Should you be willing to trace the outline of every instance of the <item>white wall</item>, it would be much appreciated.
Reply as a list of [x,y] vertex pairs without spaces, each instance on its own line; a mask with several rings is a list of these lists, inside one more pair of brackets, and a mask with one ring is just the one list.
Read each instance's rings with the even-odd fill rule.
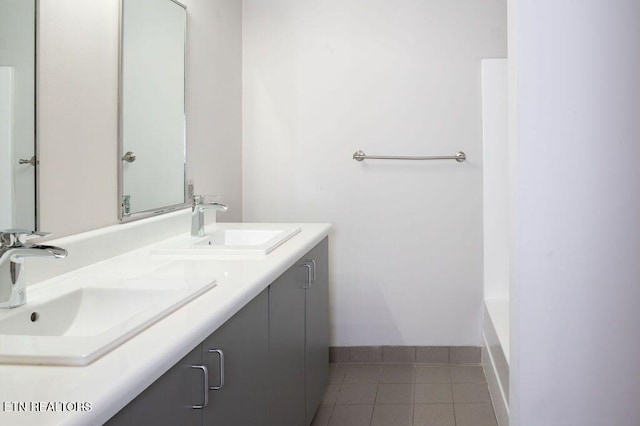
[[219,201],[228,205],[229,211],[216,213],[219,221],[238,222],[242,221],[243,204],[242,193],[242,2],[238,0],[186,0],[188,19],[187,41],[187,175],[195,181],[195,191],[199,194],[220,195]]
[[113,224],[117,221],[117,160],[118,30],[118,1],[87,2],[79,0],[41,0],[39,6],[38,61],[38,92],[37,119],[40,165],[40,228],[60,236]]
[[640,168],[637,163],[640,156],[640,4],[634,0],[590,0],[584,2],[546,0],[542,1],[518,1],[515,6],[519,104],[517,208],[517,266],[513,297],[518,300],[513,325],[511,407],[511,425],[637,425],[640,420],[640,312],[640,266]]
[[[117,170],[118,18],[118,0],[91,2],[77,0],[40,0],[38,70],[38,127],[41,164],[40,189],[41,213],[41,228],[61,236],[117,223]],[[185,0],[188,9],[187,116],[187,147],[188,175],[195,179],[196,191],[203,193],[218,193],[230,206],[230,211],[219,215],[219,220],[240,220],[242,208],[241,165],[241,3],[234,0]]]
[[[403,345],[480,345],[482,290],[482,216],[480,58],[506,56],[506,2],[499,0],[370,1],[334,0],[319,2],[292,0],[244,0],[244,220],[249,221],[328,221],[334,224],[330,250],[332,266],[331,291],[332,345],[398,344]],[[461,149],[467,153],[469,162],[356,162],[350,158],[358,148],[370,154],[409,155],[452,154]]]
[[509,166],[507,100],[507,59],[488,59],[482,61],[482,99],[483,133],[483,235],[484,299],[509,299],[509,187],[508,170]]

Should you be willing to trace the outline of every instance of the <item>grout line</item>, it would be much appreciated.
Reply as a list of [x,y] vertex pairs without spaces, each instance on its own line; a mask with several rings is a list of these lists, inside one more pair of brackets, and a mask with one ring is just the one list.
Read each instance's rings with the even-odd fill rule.
[[415,365],[414,364],[413,379],[413,402],[412,406],[411,423],[412,426],[415,424],[415,416],[416,396],[416,387],[417,379],[416,374],[417,374]]
[[327,423],[327,426],[330,426],[332,417],[335,409],[336,403],[332,404],[331,409]]
[[[452,405],[454,422],[454,426],[457,426],[457,422],[455,408],[455,401],[453,393],[453,382],[451,382],[451,386],[452,398],[453,403]],[[452,381],[452,378],[451,379]]]
[[376,385],[376,394],[374,398],[374,401],[372,409],[371,416],[369,423],[369,425],[373,425],[373,419],[377,402],[378,395],[380,382],[382,373],[382,367],[379,367]]

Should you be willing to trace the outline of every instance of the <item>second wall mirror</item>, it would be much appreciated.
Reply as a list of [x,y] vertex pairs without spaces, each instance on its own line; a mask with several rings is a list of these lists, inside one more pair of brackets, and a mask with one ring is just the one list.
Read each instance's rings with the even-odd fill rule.
[[186,16],[186,7],[173,0],[121,0],[119,130],[119,219],[126,221],[174,210],[187,206],[185,176],[186,144],[185,89]]

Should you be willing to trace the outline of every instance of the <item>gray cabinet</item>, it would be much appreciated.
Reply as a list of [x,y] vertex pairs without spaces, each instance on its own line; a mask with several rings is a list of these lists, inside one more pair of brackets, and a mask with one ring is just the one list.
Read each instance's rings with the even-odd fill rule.
[[306,256],[305,260],[313,261],[313,281],[305,291],[305,348],[306,390],[306,425],[310,424],[326,390],[329,374],[329,325],[328,308],[329,304],[328,283],[328,242],[326,238],[321,242]]
[[264,290],[230,319],[109,421],[109,426],[132,425],[186,425],[268,426],[267,397],[268,321],[268,290]]
[[173,426],[178,425],[200,425],[202,420],[202,410],[194,409],[193,406],[204,405],[204,371],[201,367],[201,350],[199,346],[193,350],[131,402],[106,423],[110,426],[133,425]]
[[323,396],[328,378],[329,357],[328,292],[328,265],[327,242],[326,238],[269,286],[110,420],[108,425],[147,425],[300,426],[309,425]]
[[271,425],[286,426],[309,425],[320,403],[328,381],[329,357],[328,286],[328,242],[326,238],[303,257],[269,287],[269,358],[270,384],[269,404]]
[[272,385],[269,392],[269,412],[271,425],[286,426],[301,426],[305,424],[305,295],[304,282],[308,272],[297,262],[269,286],[269,380]]
[[203,413],[203,425],[244,426],[268,426],[267,390],[268,370],[268,291],[265,290],[255,298],[202,343],[202,359],[209,372],[209,402]]

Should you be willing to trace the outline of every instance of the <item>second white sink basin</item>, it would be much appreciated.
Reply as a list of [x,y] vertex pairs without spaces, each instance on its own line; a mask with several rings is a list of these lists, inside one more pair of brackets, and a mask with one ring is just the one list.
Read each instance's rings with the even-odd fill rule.
[[216,230],[208,237],[197,243],[198,244],[202,244],[216,246],[254,246],[263,245],[275,237],[281,234],[282,230],[258,230],[238,229]]
[[[0,312],[0,362],[25,364],[86,365],[124,342],[167,315],[215,286],[215,280],[201,279],[165,280],[156,278],[144,280],[115,280],[111,282],[103,282],[101,286],[83,286],[81,282],[62,283],[42,290],[40,294],[30,295],[27,304],[17,308]],[[54,287],[62,287],[64,291],[55,291]]]
[[172,239],[151,248],[151,252],[155,254],[194,255],[267,255],[300,232],[301,228],[295,225],[229,224],[219,224],[214,231],[209,232],[203,237],[197,237],[185,236]]

